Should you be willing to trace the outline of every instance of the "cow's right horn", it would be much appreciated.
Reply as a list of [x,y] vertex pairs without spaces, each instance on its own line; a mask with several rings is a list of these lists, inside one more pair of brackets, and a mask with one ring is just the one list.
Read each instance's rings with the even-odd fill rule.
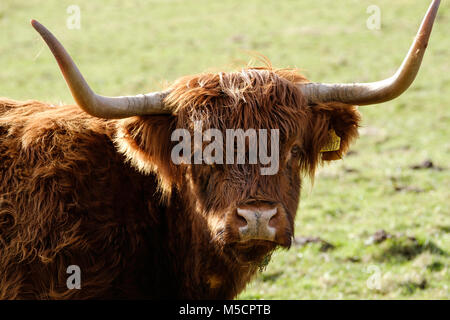
[[367,105],[385,102],[393,99],[397,97],[407,90],[414,80],[419,70],[428,42],[437,13],[440,4],[440,0],[433,0],[427,13],[422,23],[415,40],[401,66],[393,76],[387,79],[376,82],[368,83],[337,83],[333,84],[317,83],[303,83],[299,84],[300,89],[308,102],[312,104],[323,102],[329,102],[333,101],[356,105]]
[[35,20],[31,20],[31,24],[46,42],[53,54],[58,64],[76,102],[85,112],[96,117],[110,119],[117,119],[140,115],[165,114],[172,112],[165,108],[163,101],[169,92],[168,91],[156,92],[132,96],[108,97],[101,96],[94,93],[85,80],[69,55],[62,45],[48,29]]

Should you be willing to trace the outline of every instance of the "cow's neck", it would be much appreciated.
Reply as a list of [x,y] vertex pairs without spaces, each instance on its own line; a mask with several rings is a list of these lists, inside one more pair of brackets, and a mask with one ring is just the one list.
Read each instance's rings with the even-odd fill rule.
[[166,222],[167,232],[164,236],[169,237],[162,242],[171,245],[167,249],[167,258],[177,260],[169,263],[172,267],[172,276],[180,281],[175,285],[184,284],[184,288],[179,288],[179,293],[182,298],[221,299],[230,299],[235,297],[239,292],[243,290],[251,278],[258,270],[258,266],[238,263],[224,256],[215,244],[208,230],[206,222],[199,214],[195,214],[187,201],[186,194],[182,195],[173,191],[171,199],[163,213],[162,221]]

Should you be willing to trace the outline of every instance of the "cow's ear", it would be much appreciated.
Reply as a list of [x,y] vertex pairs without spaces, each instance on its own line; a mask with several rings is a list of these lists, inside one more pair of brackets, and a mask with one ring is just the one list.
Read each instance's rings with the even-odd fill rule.
[[339,103],[331,103],[324,105],[316,105],[311,107],[312,119],[310,123],[311,127],[309,131],[309,136],[306,142],[308,153],[317,157],[316,160],[328,161],[341,159],[348,149],[350,144],[358,137],[358,128],[361,119],[357,107]]
[[176,125],[176,117],[171,115],[159,115],[157,116],[146,116],[129,118],[118,121],[117,126],[117,134],[115,139],[115,143],[118,149],[136,169],[145,174],[149,174],[153,173],[158,176],[159,186],[165,195],[169,195],[173,185],[179,176],[179,169],[171,160],[171,152],[173,145],[171,137]]

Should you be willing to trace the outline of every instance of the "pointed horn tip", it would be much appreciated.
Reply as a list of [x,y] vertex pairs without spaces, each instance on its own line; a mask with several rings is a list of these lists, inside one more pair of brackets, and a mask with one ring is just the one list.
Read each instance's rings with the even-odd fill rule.
[[31,22],[32,27],[40,34],[42,34],[45,30],[46,32],[46,28],[40,23],[36,20],[35,19],[31,19],[30,24]]
[[51,34],[51,33],[46,27],[36,20],[32,18],[30,22],[32,26],[43,38],[44,36],[44,34]]
[[32,20],[31,18],[30,23],[33,27],[34,28],[36,29],[40,24],[37,20],[33,19]]

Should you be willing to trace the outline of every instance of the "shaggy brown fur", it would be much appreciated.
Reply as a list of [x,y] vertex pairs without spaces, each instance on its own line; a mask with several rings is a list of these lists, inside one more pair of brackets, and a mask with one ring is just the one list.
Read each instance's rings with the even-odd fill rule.
[[[263,241],[240,244],[229,225],[229,216],[238,204],[254,201],[270,201],[278,204],[288,217],[285,227],[287,237],[292,237],[294,220],[299,200],[302,172],[312,175],[320,161],[339,159],[356,136],[359,115],[354,106],[333,103],[308,107],[295,83],[307,81],[293,70],[272,70],[268,68],[252,68],[232,73],[204,74],[182,78],[172,85],[172,92],[165,102],[175,111],[171,116],[134,117],[122,120],[104,120],[91,117],[75,106],[54,107],[35,101],[21,103],[0,98],[0,299],[147,298],[230,299],[242,291],[263,262],[275,247],[274,243]],[[275,176],[260,176],[259,165],[174,165],[169,157],[174,143],[169,140],[174,128],[184,128],[193,131],[193,120],[202,120],[205,128],[280,129],[280,170]],[[79,265],[82,272],[82,290],[68,290],[66,286],[68,265]],[[319,150],[326,144],[330,127],[342,138],[341,150],[322,154]]]

